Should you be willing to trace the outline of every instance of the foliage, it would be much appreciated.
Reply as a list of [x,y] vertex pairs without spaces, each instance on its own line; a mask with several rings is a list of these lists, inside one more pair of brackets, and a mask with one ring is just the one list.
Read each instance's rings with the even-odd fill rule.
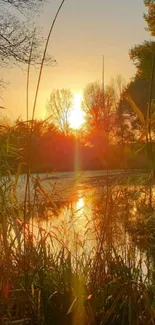
[[[78,138],[73,134],[66,135],[63,133],[58,131],[53,124],[41,121],[33,121],[33,131],[31,135],[31,151],[30,151],[28,138],[31,131],[31,121],[27,122],[17,120],[15,124],[11,126],[8,124],[1,127],[0,141],[1,147],[1,173],[3,169],[3,174],[6,174],[7,169],[11,169],[11,171],[15,173],[18,168],[19,162],[21,165],[21,173],[26,171],[27,167],[27,162],[31,152],[30,168],[32,172],[71,171],[75,169],[75,156],[78,155],[79,163],[79,170],[104,169],[107,167],[107,158],[108,160],[108,169],[131,168],[141,169],[149,167],[149,162],[147,156],[147,148],[145,140],[146,133],[143,131],[143,127],[141,126],[143,137],[141,141],[135,142],[130,138],[131,143],[129,143],[129,133],[124,123],[124,130],[125,134],[122,142],[119,133],[115,139],[115,143],[109,146],[108,153],[105,141],[105,136],[101,137],[96,137],[90,138],[91,145],[86,142],[89,138]],[[131,114],[132,114],[132,108],[130,107]],[[153,153],[154,151],[154,144],[153,142]],[[119,124],[114,127],[119,127]]]
[[[137,113],[132,109],[132,105],[131,104],[127,99],[129,96],[139,109],[141,115],[143,119],[147,119],[148,105],[148,101],[150,89],[150,82],[148,79],[144,79],[136,77],[129,83],[125,89],[122,94],[121,100],[119,101],[117,109],[118,119],[118,125],[119,129],[118,130],[117,135],[120,139],[121,140],[118,140],[122,142],[121,138],[122,140],[120,129],[120,113],[122,117],[122,131],[123,141],[124,143],[129,142],[136,141],[140,138],[144,131],[144,127],[141,122],[139,118]],[[152,114],[152,119],[154,119],[154,113],[153,106],[152,104],[151,116]],[[155,91],[153,87],[153,98],[155,95]],[[154,129],[154,126],[152,126],[152,129]]]
[[85,113],[86,126],[85,130],[88,135],[88,138],[91,143],[101,142],[101,146],[105,148],[109,146],[116,119],[116,113],[115,115],[116,107],[116,92],[113,84],[112,83],[107,86],[104,93],[99,83],[94,81],[94,83],[88,84],[84,90],[83,101],[83,109]]
[[92,133],[100,133],[100,135],[103,131],[102,126],[104,114],[104,94],[101,89],[100,85],[96,82],[97,83],[94,83],[87,85],[84,91],[84,93],[83,108],[86,114],[86,123],[87,127],[89,127]]
[[153,41],[144,41],[142,44],[134,46],[130,51],[130,57],[131,59],[134,63],[137,69],[136,76],[144,79],[150,79],[152,70],[152,65],[153,59],[155,52],[155,42]]
[[148,13],[146,14],[144,14],[144,18],[146,21],[148,25],[148,29],[153,37],[154,35],[155,37],[155,1],[153,0],[144,0],[145,6],[147,7],[148,11]]
[[[1,179],[0,185],[1,201],[0,230],[0,242],[1,246],[0,257],[0,272],[1,276],[0,289],[0,320],[2,325],[8,324],[47,325],[69,324],[102,325],[132,325],[136,323],[142,325],[149,324],[153,325],[155,320],[154,301],[155,297],[153,277],[150,271],[151,263],[147,265],[148,271],[145,275],[142,258],[137,258],[137,250],[121,234],[132,215],[132,207],[131,198],[138,193],[119,188],[119,193],[112,186],[108,194],[104,193],[97,200],[93,206],[94,218],[93,229],[87,215],[87,228],[83,227],[79,236],[72,222],[79,210],[70,216],[71,219],[57,223],[57,207],[51,209],[48,205],[48,197],[52,202],[52,192],[45,200],[39,193],[39,187],[36,182],[31,194],[31,205],[26,204],[26,219],[24,214],[22,194],[19,201],[17,199],[18,191],[11,176]],[[41,217],[38,208],[45,202],[45,208],[42,212]],[[95,237],[91,248],[88,234]],[[48,222],[51,218],[56,221],[48,228]]]
[[[155,54],[155,42],[153,41],[144,41],[143,43],[139,45],[135,45],[129,52],[131,60],[133,61],[137,69],[136,75],[138,78],[151,79],[152,65]],[[144,3],[148,10],[148,14],[144,14],[144,18],[146,21],[148,25],[148,30],[152,33],[150,34],[154,35],[155,29],[155,4],[154,0],[144,0]]]
[[[24,122],[19,120],[12,126],[1,126],[0,140],[1,144],[0,154],[2,163],[0,168],[2,177],[0,179],[0,307],[0,321],[2,325],[79,325],[137,325],[155,324],[155,299],[154,280],[151,261],[146,264],[147,272],[144,271],[145,255],[148,251],[138,250],[128,236],[133,234],[131,225],[136,213],[142,208],[153,210],[151,203],[152,191],[149,197],[145,186],[146,202],[140,199],[141,189],[131,188],[122,185],[118,187],[110,183],[108,173],[104,185],[100,182],[101,195],[94,195],[91,202],[92,210],[92,215],[83,215],[82,220],[86,219],[86,224],[80,223],[80,231],[76,231],[76,221],[79,222],[79,215],[80,209],[74,210],[71,202],[66,204],[59,201],[60,195],[65,194],[55,185],[47,184],[52,191],[46,190],[39,178],[30,175],[34,165],[38,172],[41,165],[45,173],[45,162],[52,169],[67,166],[67,170],[75,164],[75,157],[83,157],[85,164],[98,159],[103,169],[101,146],[85,146],[73,135],[69,133],[68,114],[71,106],[72,98],[70,91],[62,89],[52,93],[49,103],[49,107],[52,123],[34,120],[35,107],[37,95],[36,94],[32,120]],[[120,167],[122,163],[119,153],[121,147],[109,147],[109,144],[120,117],[122,125],[120,129],[121,133],[122,147],[124,143],[125,120],[124,115],[129,109],[121,105],[125,99],[126,91],[120,87],[120,92],[118,97],[115,87],[111,85],[103,92],[98,84],[92,84],[86,88],[84,103],[91,137],[97,134],[97,144],[105,138],[115,162],[118,154]],[[136,105],[133,98],[131,102],[139,116],[146,117],[145,108]],[[20,177],[20,170],[21,164],[25,164],[26,178]],[[64,219],[63,210],[64,205],[66,212],[69,206],[69,213]],[[128,145],[125,149],[132,155],[132,147]],[[38,90],[44,61],[43,58],[38,84]],[[19,6],[21,1],[13,0],[12,4]],[[147,152],[143,151],[139,161],[142,166],[142,157]],[[23,8],[27,5],[27,1],[22,0]],[[63,218],[62,223],[59,218],[59,211]],[[140,204],[134,204],[138,197]],[[123,181],[123,177],[119,177],[119,182]],[[155,227],[152,221],[151,228]],[[150,231],[150,222],[147,227]],[[36,166],[39,161],[40,167]]]

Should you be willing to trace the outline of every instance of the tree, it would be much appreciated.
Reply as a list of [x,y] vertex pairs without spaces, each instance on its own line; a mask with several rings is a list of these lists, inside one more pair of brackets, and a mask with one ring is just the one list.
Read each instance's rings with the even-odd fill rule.
[[113,128],[115,115],[116,101],[116,94],[115,90],[114,85],[113,83],[107,86],[104,92],[103,91],[99,83],[97,82],[93,82],[95,83],[88,84],[85,89],[84,92],[83,99],[84,97],[83,104],[83,110],[85,111],[86,117],[86,124],[87,132],[93,136],[99,136],[107,138],[108,143],[109,141],[109,137],[111,132]]
[[[133,110],[130,104],[127,99],[127,96],[130,95],[130,96],[140,110],[144,117],[145,119],[147,115],[148,106],[149,90],[150,85],[148,79],[143,79],[139,78],[139,80],[137,77],[131,81],[122,92],[122,95],[118,104],[117,110],[118,120],[118,130],[117,134],[119,142],[122,144],[124,143],[136,141],[140,136],[142,129],[141,131],[142,126],[136,114]],[[122,121],[122,130],[121,128],[120,121]],[[121,114],[121,119],[120,117]]]
[[[136,76],[137,78],[150,79],[152,72],[152,65],[153,59],[155,55],[155,42],[151,41],[146,41],[142,43],[142,44],[134,46],[129,52],[130,58],[134,63],[137,69]],[[155,80],[155,75],[154,78]]]
[[[134,63],[137,69],[136,76],[136,77],[140,78],[144,78],[151,79],[153,61],[155,56],[155,42],[153,41],[145,41],[141,44],[137,45],[132,48],[131,49],[129,53],[131,59]],[[148,11],[145,15],[144,13],[144,18],[147,23],[148,27],[148,31],[150,31],[151,35],[155,37],[155,0],[144,0],[144,3]]]
[[125,81],[122,77],[121,75],[118,75],[115,81],[115,88],[117,100],[116,107],[116,117],[115,122],[116,120],[115,127],[115,136],[116,142],[122,145],[122,147],[123,147],[125,143],[126,143],[132,139],[132,132],[129,120],[130,120],[130,118],[128,114],[128,111],[126,107],[127,102],[125,100],[126,93],[127,87]]
[[53,90],[50,96],[50,98],[47,104],[47,111],[50,116],[50,118],[51,122],[55,125],[57,129],[66,135],[70,134],[69,133],[69,113],[72,106],[73,97],[71,91],[68,89],[56,89],[58,90]]
[[40,57],[39,50],[42,40],[35,36],[34,27],[32,23],[31,25],[32,15],[30,17],[29,14],[30,12],[34,11],[36,12],[39,8],[41,2],[38,0],[1,0],[0,26],[0,65],[4,64],[20,62],[24,63],[29,61],[29,57],[31,48],[33,42],[33,49],[31,58],[31,62],[38,62]]
[[[137,69],[136,76],[136,77],[140,78],[144,78],[151,79],[153,61],[155,56],[155,42],[153,41],[145,41],[141,44],[137,45],[132,48],[131,49],[129,53],[131,59],[134,63]],[[150,31],[152,36],[155,36],[155,0],[144,0],[145,5],[148,10],[147,14],[144,14],[144,18],[147,23],[148,27],[148,31]],[[155,75],[154,78],[155,80]]]
[[[134,94],[131,94],[131,96],[142,113],[146,120],[147,112],[149,112],[149,121],[154,114],[153,109],[153,103],[155,96],[155,71],[154,67],[155,63],[155,41],[144,41],[143,43],[135,46],[129,52],[131,60],[133,61],[136,67],[137,71],[136,70],[135,80],[129,85],[130,91],[134,89]],[[148,29],[154,36],[155,26],[155,0],[144,0],[144,4],[148,9],[148,13],[143,15],[148,25]],[[135,121],[137,125],[137,120],[135,120]]]
[[155,36],[155,0],[144,0],[144,3],[148,10],[148,13],[146,14],[144,14],[144,18],[148,25],[148,29],[152,36]]
[[88,84],[84,90],[83,101],[82,105],[84,111],[86,115],[86,125],[87,131],[95,134],[102,133],[102,124],[104,113],[104,94],[101,89],[99,83],[96,82]]

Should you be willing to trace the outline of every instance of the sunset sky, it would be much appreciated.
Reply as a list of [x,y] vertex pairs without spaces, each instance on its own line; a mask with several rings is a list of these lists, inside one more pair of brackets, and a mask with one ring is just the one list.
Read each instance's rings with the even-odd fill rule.
[[[105,57],[105,83],[107,83],[113,78],[120,74],[128,81],[134,75],[135,71],[133,64],[129,60],[128,50],[135,44],[141,43],[144,39],[150,39],[149,34],[145,29],[146,25],[143,19],[143,13],[145,8],[142,0],[66,0],[58,19],[53,32],[48,51],[58,62],[57,67],[45,67],[43,73],[36,113],[36,118],[44,118],[46,114],[46,103],[53,88],[69,88],[76,93],[80,93],[87,83],[97,80],[101,80],[102,57],[103,53]],[[25,71],[20,68],[15,67],[3,72],[3,76],[9,83],[6,90],[3,94],[4,101],[0,103],[7,108],[7,114],[12,121],[19,116],[25,119],[26,66]],[[52,19],[60,2],[57,0],[49,0],[49,3],[44,6],[44,9],[36,20],[44,36],[47,35]],[[31,75],[30,88],[30,108],[32,104],[38,70],[33,68]]]

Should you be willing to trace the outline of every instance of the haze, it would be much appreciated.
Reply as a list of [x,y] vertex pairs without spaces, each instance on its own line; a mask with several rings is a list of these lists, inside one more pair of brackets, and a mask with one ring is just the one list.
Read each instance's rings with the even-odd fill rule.
[[[53,32],[48,51],[58,62],[57,67],[45,67],[43,75],[38,100],[36,114],[37,119],[46,117],[46,102],[53,88],[69,88],[75,93],[81,92],[87,83],[97,80],[101,80],[102,57],[103,53],[105,57],[105,82],[108,83],[111,78],[115,78],[120,73],[127,81],[134,76],[135,70],[133,65],[129,59],[128,51],[135,43],[139,44],[145,39],[149,39],[149,34],[145,29],[146,25],[143,19],[144,5],[142,0],[116,0],[110,0],[106,1],[96,0],[67,0],[59,16]],[[7,115],[13,120],[20,116],[25,120],[26,76],[26,66],[25,70],[18,67],[14,67],[4,72],[3,76],[9,83],[3,95],[4,100],[0,102],[7,108]],[[60,2],[56,0],[45,5],[44,10],[37,19],[37,23],[45,36],[47,35],[52,19]],[[32,107],[32,102],[34,94],[38,69],[31,69],[30,92],[30,107]]]

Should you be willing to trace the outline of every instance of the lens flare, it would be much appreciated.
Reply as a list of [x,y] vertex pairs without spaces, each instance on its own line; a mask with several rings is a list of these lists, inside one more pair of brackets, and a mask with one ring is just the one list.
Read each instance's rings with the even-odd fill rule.
[[84,114],[84,113],[81,107],[82,99],[82,94],[78,93],[77,92],[74,96],[73,102],[73,106],[70,112],[69,119],[69,124],[71,128],[77,130],[81,128],[85,121]]

